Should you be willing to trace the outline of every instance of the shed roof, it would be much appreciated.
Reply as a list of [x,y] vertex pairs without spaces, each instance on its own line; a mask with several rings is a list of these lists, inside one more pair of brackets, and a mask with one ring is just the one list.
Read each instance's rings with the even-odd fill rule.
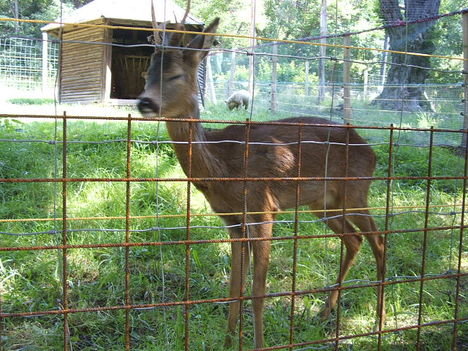
[[[101,19],[108,19],[117,23],[121,21],[126,21],[145,22],[152,23],[151,8],[151,1],[154,5],[156,20],[158,22],[164,22],[168,21],[174,23],[181,20],[186,11],[171,0],[95,0],[74,11],[69,15],[55,21],[67,24],[72,23],[86,23]],[[46,32],[56,30],[64,25],[57,23],[51,23],[41,28],[41,30]],[[189,14],[186,19],[186,24],[202,25],[204,22]]]

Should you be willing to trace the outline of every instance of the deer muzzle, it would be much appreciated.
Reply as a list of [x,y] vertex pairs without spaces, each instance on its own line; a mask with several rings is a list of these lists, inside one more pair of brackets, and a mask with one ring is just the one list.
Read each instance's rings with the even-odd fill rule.
[[160,106],[156,103],[150,98],[146,97],[142,97],[139,101],[137,105],[138,109],[142,115],[148,115],[161,112],[160,111]]

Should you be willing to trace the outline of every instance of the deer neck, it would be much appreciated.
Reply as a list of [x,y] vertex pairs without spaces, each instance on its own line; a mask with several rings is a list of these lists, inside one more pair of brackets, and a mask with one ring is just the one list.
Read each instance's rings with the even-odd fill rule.
[[[195,122],[180,121],[166,122],[168,132],[171,140],[175,142],[173,146],[175,150],[178,159],[186,175],[190,177],[210,177],[221,176],[222,171],[221,161],[213,153],[209,144],[206,143],[206,131],[200,122],[194,121]],[[198,103],[195,96],[192,101],[193,107],[191,111],[181,112],[177,118],[186,119],[199,119],[199,114]]]

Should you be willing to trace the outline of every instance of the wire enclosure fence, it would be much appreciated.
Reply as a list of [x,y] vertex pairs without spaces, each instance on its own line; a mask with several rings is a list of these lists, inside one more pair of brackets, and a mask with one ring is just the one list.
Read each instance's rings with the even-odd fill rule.
[[[75,129],[67,125],[73,117],[64,117],[58,128],[62,130],[62,137],[50,141],[49,146],[62,162],[57,167],[57,177],[51,178],[13,178],[1,180],[7,184],[34,183],[38,182],[54,188],[56,208],[55,216],[39,226],[43,229],[36,231],[41,219],[31,220],[31,233],[14,232],[15,221],[3,220],[3,224],[11,225],[10,232],[1,231],[3,235],[23,235],[24,239],[10,241],[10,245],[0,248],[5,253],[20,253],[26,251],[35,256],[44,252],[50,252],[59,260],[57,264],[62,267],[63,281],[69,281],[73,286],[64,285],[64,296],[59,298],[60,308],[29,310],[30,302],[23,301],[24,309],[8,311],[9,302],[4,300],[2,316],[7,325],[9,321],[15,325],[16,317],[35,317],[40,320],[58,315],[67,322],[64,327],[70,330],[64,335],[77,337],[76,348],[84,342],[77,336],[72,322],[78,322],[72,314],[120,311],[137,315],[145,313],[152,314],[171,307],[176,309],[188,306],[190,311],[211,304],[229,302],[228,298],[221,296],[211,296],[210,291],[194,292],[200,299],[184,298],[184,293],[191,290],[189,280],[185,280],[185,288],[178,292],[168,289],[174,296],[140,296],[144,292],[139,289],[133,294],[132,287],[135,283],[131,277],[133,273],[141,279],[141,273],[137,267],[133,272],[133,265],[151,252],[151,248],[165,248],[174,246],[180,249],[177,258],[183,261],[183,248],[191,247],[187,277],[194,273],[197,278],[204,266],[199,255],[204,252],[214,250],[224,251],[222,245],[234,241],[220,236],[216,239],[207,239],[206,232],[222,231],[223,226],[218,223],[205,224],[212,222],[209,214],[192,213],[188,207],[185,213],[148,216],[152,222],[159,217],[159,225],[151,226],[140,222],[145,219],[132,213],[138,212],[138,206],[131,201],[132,190],[137,193],[141,184],[156,182],[163,184],[176,182],[189,184],[186,178],[147,177],[137,178],[132,174],[132,151],[141,141],[132,139],[132,124],[153,122],[139,119],[128,119],[128,139],[124,141],[115,140],[111,142],[120,144],[122,149],[127,147],[127,163],[125,174],[120,178],[70,178],[69,171],[72,165],[69,160],[73,153],[72,149],[80,140],[69,140]],[[384,226],[380,229],[390,243],[399,240],[418,240],[415,250],[422,249],[418,258],[438,256],[437,247],[442,239],[451,241],[450,259],[444,258],[443,262],[420,263],[419,268],[425,271],[406,276],[388,276],[384,283],[369,279],[350,280],[339,286],[311,287],[305,281],[297,282],[297,290],[285,289],[288,284],[282,284],[265,296],[270,300],[293,299],[299,301],[337,289],[343,292],[381,286],[391,291],[402,284],[425,287],[424,291],[431,297],[430,285],[437,292],[440,281],[447,282],[443,289],[452,287],[453,303],[450,309],[453,315],[445,320],[425,320],[423,307],[418,309],[419,318],[423,318],[420,322],[403,326],[398,325],[404,321],[395,321],[395,325],[386,327],[381,333],[371,331],[354,335],[338,334],[334,337],[296,343],[290,347],[332,344],[338,340],[342,342],[371,335],[384,337],[401,330],[423,330],[442,326],[452,330],[455,343],[458,328],[463,328],[466,320],[466,312],[463,307],[460,289],[466,273],[460,270],[463,261],[462,244],[465,192],[456,195],[456,202],[447,208],[446,199],[430,199],[431,189],[441,183],[452,183],[455,189],[466,182],[466,174],[431,174],[434,158],[442,148],[433,146],[434,136],[440,133],[461,133],[458,131],[426,129],[410,131],[415,133],[422,132],[428,135],[428,158],[426,166],[427,176],[409,176],[394,174],[376,176],[373,182],[382,182],[381,190],[387,188],[386,206],[371,209],[375,217],[384,219]],[[100,255],[110,255],[115,252],[123,259],[121,277],[124,282],[108,282],[117,293],[116,305],[102,305],[86,296],[86,288],[82,290],[72,281],[73,270],[80,269],[75,261],[71,269],[67,268],[73,261],[73,251],[79,250],[108,249],[107,253],[101,250]],[[109,184],[120,189],[120,200],[125,203],[126,215],[115,219],[94,217],[88,218],[77,218],[71,215],[79,204],[73,204],[69,194],[86,184]],[[285,254],[291,249],[296,252],[296,269],[303,266],[305,245],[300,255],[301,246],[308,241],[336,238],[346,234],[317,233],[306,229],[323,220],[313,220],[307,210],[284,215],[278,224],[281,228],[273,239],[274,245],[287,247]],[[391,204],[391,190],[397,183],[414,181],[427,182],[427,192],[420,197],[426,197],[426,202],[422,201],[420,206],[396,206]],[[377,130],[388,133],[388,140],[381,142],[382,147],[390,146],[388,154],[390,160],[395,159],[393,135],[401,129],[394,127],[381,127]],[[159,324],[152,326],[132,325],[132,318],[128,316],[125,320],[127,334],[134,328],[143,332],[154,331],[165,328]],[[391,224],[408,217],[417,217],[421,226],[408,228]],[[178,217],[180,225],[168,227],[164,222],[167,217]],[[292,270],[288,259],[285,265],[279,264],[277,269]],[[194,202],[192,192],[188,191],[186,196],[189,204]],[[188,318],[188,331],[192,324],[198,325],[199,321]],[[206,179],[203,181],[236,181],[236,179]],[[247,293],[243,298],[246,304],[253,298]],[[113,224],[114,228],[106,228],[100,221]],[[423,306],[424,297],[413,297]],[[262,179],[241,179],[247,182],[258,182]],[[286,274],[285,281],[290,281],[295,275]],[[286,179],[268,179],[269,182],[282,182]],[[38,245],[39,238],[44,238],[45,245]],[[115,323],[124,317],[115,314]],[[189,239],[184,238],[184,232],[192,234]],[[45,288],[30,286],[31,291]],[[298,184],[308,181],[298,177]],[[387,295],[388,303],[391,307],[392,299]],[[301,317],[297,316],[294,320],[299,324]],[[336,244],[330,244],[332,249],[337,250]],[[131,338],[129,333],[126,340],[130,344]],[[341,217],[339,212],[330,217]],[[197,312],[191,312],[191,316],[197,317]],[[284,348],[289,348],[288,343],[283,342]],[[361,209],[348,209],[352,213]],[[425,238],[421,248],[421,235]],[[171,284],[183,284],[172,280]],[[155,233],[160,233],[160,238],[155,237]],[[325,177],[315,181],[326,181]],[[188,179],[196,182],[200,179]],[[34,235],[32,241],[28,235]],[[372,340],[374,347],[377,340]],[[387,255],[391,257],[392,249]],[[83,170],[85,174],[91,170]]]
[[58,63],[58,43],[44,41],[27,38],[0,38],[0,83],[3,90],[12,89],[20,91],[40,91],[45,95],[50,95],[54,89]]
[[[275,221],[274,237],[265,239],[250,238],[228,239],[225,233],[226,226],[212,212],[191,183],[230,182],[279,184],[292,181],[299,188],[308,182],[329,182],[337,179],[329,177],[276,177],[206,178],[186,177],[176,167],[170,141],[161,129],[165,118],[25,115],[1,115],[2,120],[42,121],[34,124],[15,125],[3,124],[1,174],[4,208],[0,226],[2,261],[1,312],[1,341],[5,350],[23,347],[32,339],[25,332],[35,334],[43,349],[144,349],[187,350],[221,349],[225,331],[225,310],[231,299],[227,298],[227,273],[229,245],[234,242],[251,243],[268,239],[273,246],[265,322],[267,345],[263,350],[365,349],[433,349],[466,347],[468,314],[466,301],[467,273],[465,230],[467,163],[467,149],[457,147],[467,134],[456,117],[464,107],[461,101],[464,86],[461,71],[458,80],[442,92],[432,85],[431,101],[452,104],[436,128],[430,126],[432,115],[385,111],[393,116],[379,123],[354,109],[353,126],[341,126],[366,137],[378,156],[378,164],[370,194],[370,208],[347,208],[317,212],[302,208],[280,211]],[[384,281],[376,280],[370,251],[366,247],[347,281],[336,285],[334,279],[344,259],[344,248],[339,238],[355,233],[333,233],[322,224],[333,217],[343,222],[346,216],[362,215],[362,210],[369,210],[385,240],[386,273]],[[305,86],[295,84],[284,87],[278,110],[292,111],[327,116],[331,120],[343,118],[333,107],[334,86],[329,89],[330,108],[308,103]],[[234,124],[254,128],[261,125],[288,125],[288,122],[255,119],[255,113],[271,103],[271,94],[258,82],[251,117],[246,121],[222,119],[184,120],[189,124],[203,123],[213,128]],[[243,303],[235,349],[253,349],[250,304],[257,297],[248,289],[239,299]],[[326,295],[333,290],[339,291],[340,301],[335,314],[325,323],[313,317],[323,304]],[[376,288],[384,291],[387,307],[387,323],[380,326],[376,308]],[[257,214],[243,211],[243,229],[263,224],[247,221],[247,217]],[[298,155],[304,145],[320,142],[298,138],[295,148]],[[353,182],[369,179],[342,177],[345,187]],[[16,262],[34,267],[27,273],[22,273]],[[190,138],[187,144],[190,151],[198,143]],[[263,146],[274,148],[285,145],[274,142]],[[245,149],[257,144],[246,139]],[[239,144],[232,140],[223,140],[218,143]],[[374,108],[363,104],[363,109],[375,112]],[[226,86],[226,82],[218,81],[215,86]],[[345,149],[356,147],[345,143]]]

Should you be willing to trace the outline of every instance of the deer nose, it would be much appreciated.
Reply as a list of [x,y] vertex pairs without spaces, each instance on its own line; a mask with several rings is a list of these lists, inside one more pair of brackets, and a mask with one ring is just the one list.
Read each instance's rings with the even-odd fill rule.
[[155,102],[154,104],[153,100],[147,97],[144,97],[140,99],[137,106],[139,110],[142,114],[150,112],[159,112],[159,107]]

